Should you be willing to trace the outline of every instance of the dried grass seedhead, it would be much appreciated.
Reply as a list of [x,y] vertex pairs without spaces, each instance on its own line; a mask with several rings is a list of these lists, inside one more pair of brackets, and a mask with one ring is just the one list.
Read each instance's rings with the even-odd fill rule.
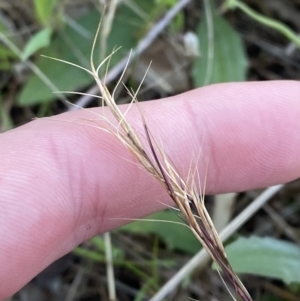
[[[236,274],[233,270],[226,256],[223,245],[208,213],[205,206],[203,194],[200,195],[193,180],[190,184],[181,178],[163,150],[155,141],[152,136],[142,113],[141,114],[143,125],[151,155],[146,152],[144,147],[138,136],[128,122],[126,118],[119,109],[114,99],[113,94],[111,95],[104,83],[98,77],[98,69],[95,70],[93,62],[93,52],[92,50],[91,61],[92,71],[105,103],[113,114],[122,130],[114,133],[119,139],[131,152],[144,167],[151,174],[161,183],[180,210],[185,220],[195,235],[203,245],[212,258],[218,265],[233,285],[238,295],[244,300],[251,301],[251,297]],[[132,102],[136,102],[136,94],[130,93],[132,98]],[[196,217],[193,212],[197,213]]]
[[[119,125],[117,127],[114,125],[104,116],[100,117],[108,124],[104,130],[117,137],[136,158],[141,165],[153,176],[155,177],[164,188],[180,210],[185,221],[200,242],[220,268],[233,286],[237,294],[245,301],[251,301],[252,299],[250,295],[232,268],[228,260],[222,243],[207,211],[204,202],[204,193],[199,193],[197,186],[194,180],[196,171],[192,175],[189,180],[185,181],[176,170],[172,163],[162,148],[156,142],[152,136],[144,117],[141,111],[141,117],[146,138],[148,145],[145,147],[139,136],[128,122],[126,118],[126,114],[122,113],[116,104],[114,97],[114,93],[122,79],[123,73],[114,91],[111,94],[104,82],[99,77],[99,70],[111,57],[117,50],[114,50],[96,69],[93,62],[94,50],[97,37],[99,33],[100,26],[99,25],[93,45],[91,56],[91,71],[78,66],[93,76],[100,90],[103,104],[107,106]],[[127,90],[132,99],[132,103],[137,103],[137,92],[134,93]],[[70,62],[64,62],[72,65]]]

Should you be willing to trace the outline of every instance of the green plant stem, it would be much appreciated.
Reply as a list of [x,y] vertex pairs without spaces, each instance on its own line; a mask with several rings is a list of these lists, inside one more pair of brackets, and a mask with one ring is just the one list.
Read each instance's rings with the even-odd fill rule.
[[[23,61],[23,65],[24,64],[36,75],[37,75],[40,80],[52,91],[59,91],[59,90],[56,86],[39,68],[33,63],[29,60]],[[0,31],[0,41],[9,49],[22,61],[22,51],[12,42],[3,34]],[[64,94],[60,93],[57,94],[59,98],[66,106],[68,108],[70,107],[68,99],[66,98]]]
[[241,10],[246,14],[258,22],[278,31],[279,32],[291,41],[294,42],[300,49],[300,39],[294,31],[284,24],[278,21],[271,18],[265,16],[257,12],[242,2],[237,0],[228,0],[225,4],[225,8],[233,9],[237,8]]

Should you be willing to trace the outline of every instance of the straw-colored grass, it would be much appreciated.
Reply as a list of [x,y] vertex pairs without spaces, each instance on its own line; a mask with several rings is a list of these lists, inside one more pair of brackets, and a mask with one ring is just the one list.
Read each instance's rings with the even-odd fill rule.
[[[96,69],[93,62],[96,39],[99,33],[100,26],[99,27],[93,45],[91,56],[91,71],[76,65],[94,77],[100,91],[103,104],[107,106],[118,123],[117,128],[107,119],[103,115],[101,119],[107,122],[107,126],[104,130],[116,136],[135,157],[140,164],[162,185],[179,209],[187,225],[202,244],[211,257],[217,264],[234,288],[238,296],[247,301],[253,300],[250,295],[232,268],[226,256],[223,245],[207,211],[204,202],[204,191],[199,193],[195,180],[196,175],[198,174],[196,169],[192,172],[187,180],[184,180],[176,170],[171,161],[152,136],[144,117],[141,111],[141,117],[146,138],[148,145],[144,145],[137,134],[128,122],[126,118],[126,114],[122,113],[116,104],[114,97],[114,93],[116,89],[111,93],[99,76],[99,70],[110,58],[116,51],[115,49]],[[137,105],[137,92],[133,93],[127,90],[132,99],[132,103]],[[121,83],[122,76],[117,85]],[[73,65],[72,63],[64,62]]]

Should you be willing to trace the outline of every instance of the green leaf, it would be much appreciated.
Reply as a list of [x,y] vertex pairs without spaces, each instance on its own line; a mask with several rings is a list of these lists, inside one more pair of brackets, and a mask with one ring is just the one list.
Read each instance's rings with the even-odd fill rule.
[[21,59],[24,61],[25,60],[40,49],[49,45],[51,40],[52,30],[51,28],[44,28],[31,37],[31,38],[27,43],[25,46]]
[[[149,233],[158,235],[166,244],[168,248],[172,249],[176,249],[182,251],[193,254],[200,250],[201,246],[199,242],[195,237],[189,228],[183,225],[175,224],[178,223],[183,223],[183,221],[177,216],[175,212],[169,211],[163,211],[154,214],[146,218],[154,221],[136,221],[124,226],[119,230],[123,231],[127,231],[135,233],[145,234],[149,234]],[[166,221],[177,222],[175,223],[167,223],[162,221]]]
[[35,14],[39,22],[44,25],[47,25],[52,16],[55,5],[57,2],[57,0],[34,0],[34,2]]
[[[42,54],[48,56],[68,61],[90,69],[89,63],[91,50],[95,32],[99,22],[100,17],[98,11],[92,11],[76,21],[87,31],[91,33],[89,37],[81,35],[73,28],[67,25],[62,35],[55,36],[49,46],[43,50]],[[107,53],[110,54],[114,47],[119,46],[123,46],[112,58],[110,62],[110,69],[132,48],[134,48],[137,42],[135,37],[136,33],[143,25],[143,21],[136,15],[126,5],[120,5],[116,16],[113,23],[112,29],[107,42]],[[81,69],[43,57],[39,57],[36,62],[37,67],[41,69],[58,88],[59,90],[68,91],[74,91],[84,87],[93,83],[94,79]],[[51,101],[56,99],[56,95],[36,76],[32,75],[27,82],[20,94],[18,100],[18,104],[22,106],[33,105]],[[99,57],[99,44],[98,42],[95,51],[95,64],[98,64],[97,58]]]
[[[207,21],[205,17],[199,25],[197,31],[200,43],[200,51],[201,55],[194,61],[192,73],[193,80],[196,87],[200,87],[208,84],[225,82],[242,81],[246,80],[247,65],[247,59],[241,38],[237,33],[225,19],[213,12],[213,23],[214,33],[212,41],[212,48],[209,41]],[[211,47],[213,50],[210,56]]]
[[300,283],[300,248],[298,245],[281,240],[274,239],[269,237],[263,238],[253,236],[249,238],[240,238],[226,247],[225,249],[229,260],[236,273],[243,273],[252,274],[280,279],[287,284],[296,283]]

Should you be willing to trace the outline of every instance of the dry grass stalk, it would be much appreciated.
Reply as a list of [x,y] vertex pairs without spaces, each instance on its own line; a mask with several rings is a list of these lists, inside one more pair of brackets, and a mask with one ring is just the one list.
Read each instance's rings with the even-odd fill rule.
[[[147,171],[155,177],[163,186],[180,210],[185,220],[192,231],[205,248],[212,258],[218,265],[234,287],[238,295],[244,300],[250,301],[252,299],[242,283],[231,267],[226,256],[223,245],[213,224],[204,204],[204,197],[198,193],[195,183],[188,183],[181,178],[164,152],[154,141],[146,123],[142,115],[144,129],[151,152],[151,156],[148,155],[142,143],[116,104],[113,95],[111,95],[106,86],[98,77],[98,70],[95,69],[92,58],[91,60],[91,66],[94,77],[102,95],[103,100],[113,114],[122,130],[113,134],[125,145],[144,167]],[[136,94],[131,94],[133,102],[136,102]],[[197,212],[196,217],[193,212]]]
[[[96,39],[95,37],[91,55],[91,71],[78,66],[86,71],[93,76],[98,86],[102,96],[102,101],[109,109],[118,123],[118,127],[115,127],[109,120],[104,117],[103,118],[113,129],[107,128],[103,129],[117,137],[136,158],[141,165],[153,176],[157,179],[167,192],[180,210],[185,221],[197,238],[202,244],[211,257],[218,265],[233,286],[237,294],[245,301],[251,301],[252,299],[250,295],[232,268],[228,260],[222,243],[207,211],[204,202],[204,194],[199,193],[195,183],[193,174],[187,182],[182,179],[161,147],[160,148],[153,138],[142,114],[141,116],[145,133],[150,150],[150,154],[131,126],[127,121],[126,116],[119,109],[114,99],[114,92],[111,94],[105,84],[99,77],[99,70],[107,60],[109,60],[116,50],[108,57],[95,69],[93,61]],[[133,104],[137,102],[136,93],[129,93]],[[97,38],[99,31],[99,27],[96,36]],[[117,86],[121,83],[120,79]],[[70,62],[64,62],[72,65]]]
[[[219,266],[233,285],[237,293],[244,300],[251,301],[251,297],[236,274],[231,267],[228,261],[222,244],[220,240],[209,215],[205,207],[203,195],[199,196],[195,183],[190,184],[185,182],[176,171],[162,149],[157,146],[153,141],[147,125],[143,119],[143,125],[150,148],[153,159],[148,155],[138,137],[116,106],[114,100],[109,93],[105,85],[96,79],[100,87],[105,102],[112,112],[119,123],[123,131],[116,135],[146,169],[151,174],[161,183],[180,210],[185,220],[195,235],[205,248],[212,258]],[[197,212],[197,216],[192,212]]]

